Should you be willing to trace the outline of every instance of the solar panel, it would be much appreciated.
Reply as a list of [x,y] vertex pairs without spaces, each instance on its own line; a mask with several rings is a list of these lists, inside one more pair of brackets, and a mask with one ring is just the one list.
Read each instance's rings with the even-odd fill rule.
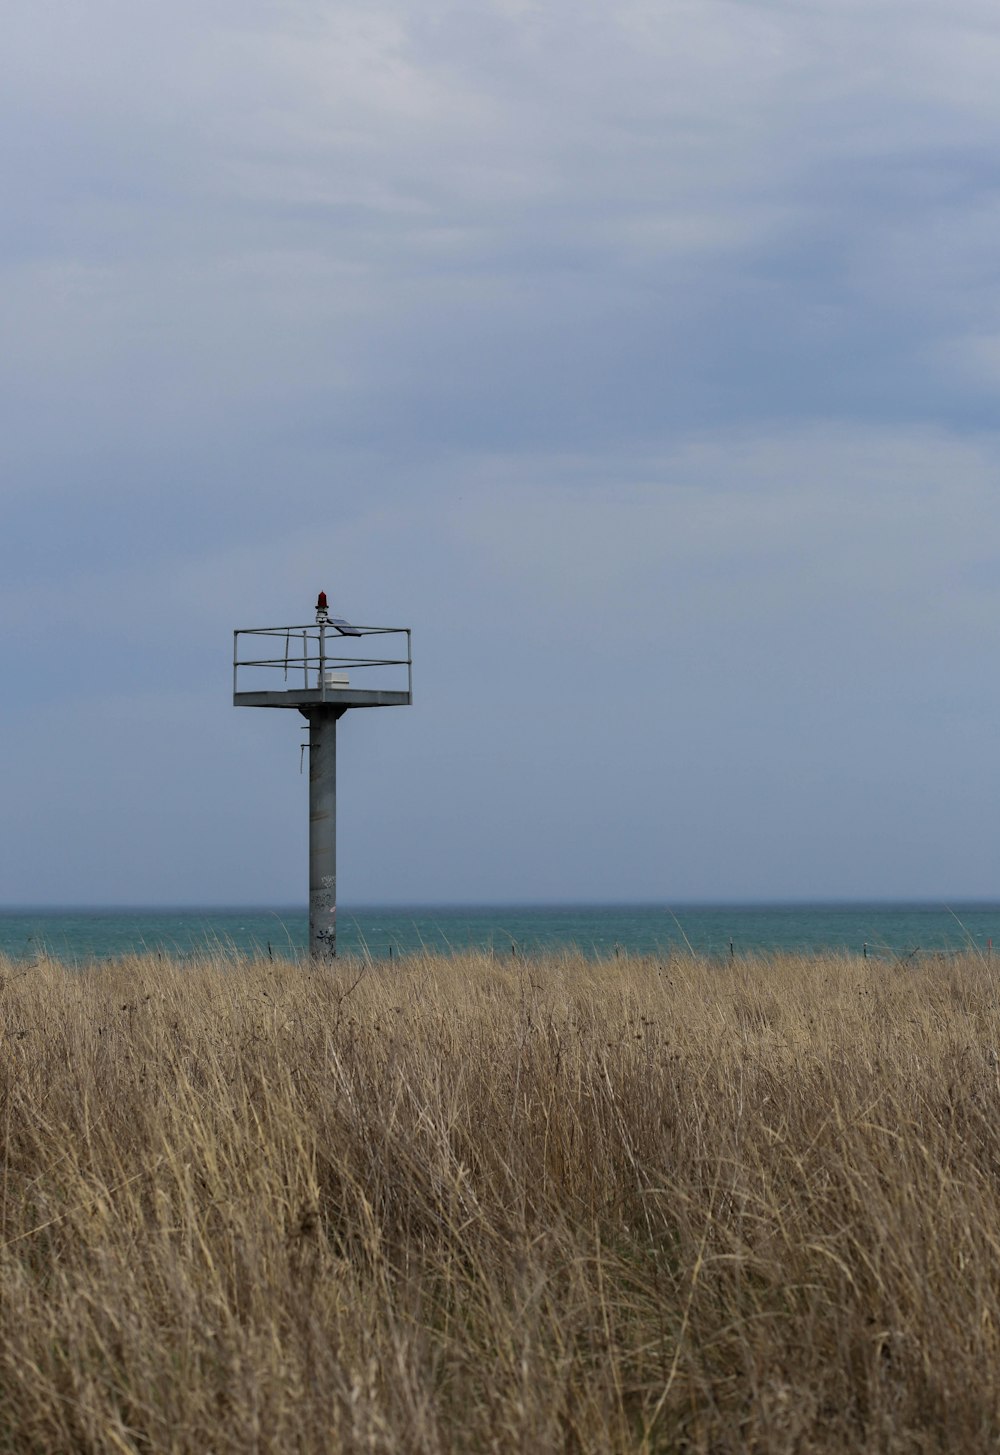
[[330,617],[328,622],[335,627],[341,635],[358,637],[362,636],[362,632],[342,618]]

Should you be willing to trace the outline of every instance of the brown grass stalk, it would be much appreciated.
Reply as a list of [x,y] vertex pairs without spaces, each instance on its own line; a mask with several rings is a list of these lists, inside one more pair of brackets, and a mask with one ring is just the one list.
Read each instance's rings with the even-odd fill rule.
[[987,1450],[1000,1444],[1000,1008],[991,966],[976,956],[888,965],[849,957],[590,961],[571,955],[506,964],[482,954],[316,970],[290,963],[133,959],[81,969],[0,962],[0,1452],[305,1452],[904,1451]]

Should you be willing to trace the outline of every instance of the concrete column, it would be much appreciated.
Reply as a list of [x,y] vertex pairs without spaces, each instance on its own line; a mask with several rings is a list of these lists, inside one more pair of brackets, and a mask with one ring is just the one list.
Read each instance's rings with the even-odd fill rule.
[[309,803],[310,815],[309,868],[310,880],[309,939],[310,955],[317,960],[330,960],[336,956],[336,728],[339,711],[331,707],[316,707],[309,710]]

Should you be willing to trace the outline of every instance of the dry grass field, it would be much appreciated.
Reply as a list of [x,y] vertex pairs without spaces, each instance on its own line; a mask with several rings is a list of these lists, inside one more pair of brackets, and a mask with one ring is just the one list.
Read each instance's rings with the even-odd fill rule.
[[149,957],[81,970],[0,961],[0,1451],[283,1452],[984,1451],[1000,1446],[1000,1007],[993,968],[977,956],[896,966],[843,957],[733,961],[555,958],[514,964],[470,955],[311,972],[305,965],[217,960],[181,965]]

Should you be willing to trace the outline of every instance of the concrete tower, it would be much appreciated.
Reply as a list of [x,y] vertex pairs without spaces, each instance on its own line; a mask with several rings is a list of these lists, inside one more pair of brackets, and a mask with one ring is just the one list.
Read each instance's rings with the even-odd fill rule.
[[[309,721],[309,949],[313,959],[330,960],[336,955],[336,733],[338,719],[351,708],[409,705],[412,700],[412,654],[409,628],[360,627],[329,614],[326,593],[320,591],[313,624],[236,630],[234,634],[233,703],[240,706],[296,709]],[[373,656],[370,649],[385,646],[399,650],[405,638],[405,656]]]

